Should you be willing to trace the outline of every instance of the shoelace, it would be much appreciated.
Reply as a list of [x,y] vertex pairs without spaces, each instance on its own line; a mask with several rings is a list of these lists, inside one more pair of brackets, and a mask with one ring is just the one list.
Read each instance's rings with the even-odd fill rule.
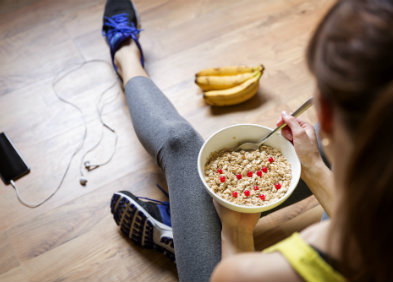
[[[132,21],[129,26],[127,15],[128,17],[128,13],[121,13],[110,17],[104,16],[104,27],[108,27],[107,31],[102,30],[102,35],[107,37],[110,40],[119,33],[126,35],[131,37],[136,44],[140,52],[141,56],[141,63],[144,67],[144,58],[142,49],[140,44],[138,40],[138,35],[142,30],[135,27],[135,25]],[[113,56],[112,59],[113,61]]]
[[103,35],[107,35],[111,38],[114,34],[119,32],[132,37],[132,39],[136,40],[138,35],[141,31],[140,29],[136,28],[133,22],[131,22],[131,26],[129,26],[127,15],[127,13],[123,13],[121,14],[115,15],[111,17],[104,17],[105,23],[104,21],[104,26],[109,27],[108,31],[107,32],[103,31]]
[[[161,201],[153,199],[146,197],[135,197],[138,199],[142,199],[157,203],[162,204],[160,205],[166,206],[168,214],[170,215],[170,213],[169,202],[165,201]],[[157,188],[164,194],[169,198],[169,194],[158,184],[156,184]]]

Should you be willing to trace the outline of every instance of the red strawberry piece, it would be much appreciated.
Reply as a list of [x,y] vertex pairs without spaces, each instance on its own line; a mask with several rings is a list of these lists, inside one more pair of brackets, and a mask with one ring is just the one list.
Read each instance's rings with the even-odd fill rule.
[[237,198],[238,194],[235,190],[233,193],[232,191],[232,196],[235,198]]
[[247,175],[248,177],[252,177],[253,176],[253,172],[249,171],[248,173],[247,171]]
[[220,175],[221,174],[223,173],[222,169],[217,169],[217,171]]
[[245,190],[244,193],[244,194],[246,197],[250,196],[250,191],[249,190]]
[[265,199],[265,195],[264,194],[260,194],[259,197],[260,199],[264,201]]
[[275,160],[271,157],[269,157],[268,161],[271,163],[275,162],[273,161]]
[[260,177],[262,177],[262,171],[257,171],[256,174]]
[[281,184],[280,183],[277,183],[276,182],[275,187],[278,191],[281,187]]
[[258,186],[254,186],[254,189],[255,191],[259,189],[259,187]]
[[236,176],[239,181],[242,177],[242,175],[241,174],[237,174]]
[[220,180],[222,183],[225,182],[226,179],[225,176],[221,176],[220,179]]
[[262,171],[265,173],[267,173],[268,172],[268,168],[266,167],[262,167]]

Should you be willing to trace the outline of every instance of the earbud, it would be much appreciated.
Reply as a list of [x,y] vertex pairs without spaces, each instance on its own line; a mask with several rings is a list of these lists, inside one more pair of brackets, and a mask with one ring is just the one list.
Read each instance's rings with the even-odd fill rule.
[[99,167],[101,165],[91,165],[89,161],[85,161],[84,164],[85,168],[89,171],[93,170]]
[[87,182],[88,182],[86,178],[83,176],[80,178],[80,183],[82,186],[86,186]]

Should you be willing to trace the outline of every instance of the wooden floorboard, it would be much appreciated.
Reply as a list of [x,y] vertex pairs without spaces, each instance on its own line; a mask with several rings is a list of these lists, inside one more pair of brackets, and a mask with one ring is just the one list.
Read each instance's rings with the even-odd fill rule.
[[[220,128],[236,123],[256,123],[274,127],[280,112],[293,110],[312,94],[314,83],[305,63],[305,48],[315,25],[333,2],[313,0],[218,0],[135,0],[141,19],[143,31],[140,38],[146,56],[146,70],[179,111],[205,138]],[[111,66],[100,63],[91,63],[71,75],[56,86],[57,93],[82,107],[87,124],[88,133],[84,149],[76,156],[62,187],[52,199],[37,209],[29,209],[18,203],[13,187],[0,184],[0,281],[177,281],[176,267],[168,258],[154,251],[136,247],[121,235],[110,214],[109,201],[115,191],[127,189],[136,194],[164,200],[163,195],[154,187],[156,183],[166,186],[162,173],[140,144],[133,130],[124,96],[119,85],[109,94],[115,100],[104,110],[104,120],[115,128],[119,136],[118,148],[112,162],[106,166],[86,174],[89,180],[86,188],[79,186],[79,165],[83,152],[95,143],[100,134],[101,127],[95,109],[99,95],[115,78]],[[0,4],[0,131],[6,132],[31,168],[31,173],[16,182],[23,196],[33,202],[46,197],[58,184],[72,153],[81,141],[83,129],[80,113],[58,100],[52,88],[52,82],[57,75],[87,60],[100,59],[110,63],[109,52],[100,31],[105,0],[82,1],[78,0],[2,0]],[[262,63],[266,66],[258,95],[242,105],[224,108],[210,107],[203,102],[200,90],[194,85],[194,73],[203,68],[224,65]],[[299,203],[278,211],[261,219],[255,231],[257,249],[261,249],[319,220],[322,210],[315,199],[311,197]],[[88,157],[92,162],[106,159],[111,153],[114,138],[109,134],[104,134],[103,141],[98,150]],[[311,110],[302,116],[311,122],[316,122],[315,112]]]

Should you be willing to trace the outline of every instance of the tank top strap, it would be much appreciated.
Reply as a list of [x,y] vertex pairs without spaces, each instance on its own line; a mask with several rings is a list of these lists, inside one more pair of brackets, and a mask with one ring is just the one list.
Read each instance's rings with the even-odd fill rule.
[[298,274],[306,281],[347,281],[343,275],[338,272],[321,257],[308,243],[304,241],[298,233],[295,233],[286,239],[264,250],[263,253],[269,253],[277,251],[281,253],[287,260]]

